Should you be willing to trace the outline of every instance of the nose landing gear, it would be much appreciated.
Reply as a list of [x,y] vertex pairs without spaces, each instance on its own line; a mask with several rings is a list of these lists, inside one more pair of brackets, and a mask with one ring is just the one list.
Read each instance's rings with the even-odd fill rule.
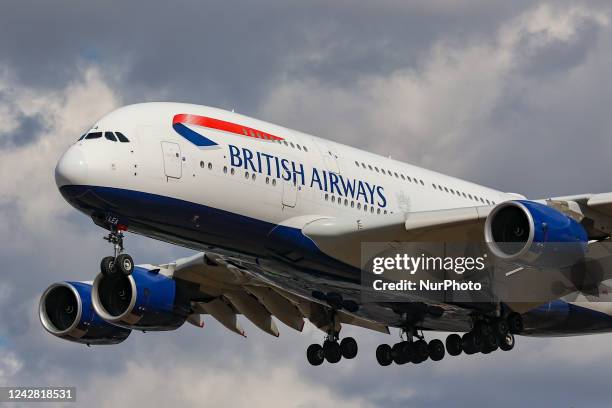
[[124,249],[123,240],[124,236],[121,230],[114,227],[112,227],[110,233],[104,239],[113,245],[114,252],[114,256],[108,256],[103,258],[100,265],[101,273],[105,276],[109,276],[117,272],[122,274],[128,277],[133,272],[134,264],[132,257],[128,254],[122,253]]

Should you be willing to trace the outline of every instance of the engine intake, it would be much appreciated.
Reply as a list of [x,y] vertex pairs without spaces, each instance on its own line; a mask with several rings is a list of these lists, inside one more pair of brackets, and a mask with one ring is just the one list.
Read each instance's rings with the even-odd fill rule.
[[44,328],[51,334],[66,340],[89,345],[105,345],[122,343],[129,335],[131,330],[113,325],[105,321],[96,314],[91,303],[91,295],[92,285],[79,282],[62,282],[53,284],[42,294],[39,305],[39,318]]
[[506,261],[515,261],[527,265],[552,267],[570,265],[583,257],[588,239],[587,233],[580,223],[556,209],[533,201],[520,200],[501,203],[491,211],[485,222],[485,240],[490,251],[497,257]]
[[183,296],[175,280],[159,273],[158,269],[150,270],[140,267],[135,267],[133,273],[128,276],[117,274],[106,276],[99,274],[94,281],[92,295],[92,301],[95,311],[105,320],[119,326],[132,329],[157,331],[174,330],[182,325],[190,313],[190,302],[187,296]]

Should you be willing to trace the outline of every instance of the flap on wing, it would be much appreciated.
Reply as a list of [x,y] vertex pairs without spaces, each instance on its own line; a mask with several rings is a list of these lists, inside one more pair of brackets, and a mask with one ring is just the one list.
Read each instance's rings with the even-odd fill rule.
[[484,224],[486,218],[493,206],[472,207],[402,214],[397,214],[386,216],[369,216],[350,218],[331,218],[315,220],[307,224],[303,229],[303,233],[316,243],[319,249],[330,256],[356,267],[360,266],[361,243],[366,242],[430,242],[459,240],[464,241],[482,241]]
[[599,194],[595,194],[589,197],[587,201],[586,200],[586,205],[593,209],[606,215],[612,217],[612,193],[603,193]]

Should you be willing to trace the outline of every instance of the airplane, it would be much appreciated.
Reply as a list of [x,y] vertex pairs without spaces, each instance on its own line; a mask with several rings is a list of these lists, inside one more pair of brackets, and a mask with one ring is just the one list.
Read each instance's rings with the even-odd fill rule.
[[[440,360],[446,355],[485,353],[514,348],[515,336],[560,336],[612,332],[612,309],[606,301],[607,268],[592,285],[571,284],[553,298],[527,302],[455,302],[403,294],[398,302],[369,300],[361,296],[361,244],[365,242],[418,242],[481,240],[499,257],[511,262],[538,251],[542,243],[557,241],[588,248],[606,244],[612,230],[612,193],[586,194],[537,200],[500,191],[222,109],[183,103],[155,102],[123,106],[100,119],[61,155],[55,170],[56,185],[66,201],[106,231],[112,254],[103,258],[94,281],[53,283],[41,296],[38,315],[45,330],[59,338],[87,345],[119,344],[134,331],[174,331],[186,322],[203,327],[202,316],[211,316],[235,334],[247,336],[237,316],[243,316],[264,332],[279,337],[276,321],[301,332],[307,319],[324,333],[324,343],[309,345],[305,356],[313,366],[357,357],[358,343],[353,337],[340,337],[342,325],[352,325],[385,334],[398,328],[402,337],[396,345],[380,344],[375,355],[380,366]],[[196,250],[195,255],[164,264],[136,264],[123,245],[126,231]],[[425,334],[434,331],[450,332],[445,342],[437,339],[426,341]],[[517,293],[529,285],[522,277],[531,273],[515,273]],[[519,246],[516,250],[502,246],[505,240]]]

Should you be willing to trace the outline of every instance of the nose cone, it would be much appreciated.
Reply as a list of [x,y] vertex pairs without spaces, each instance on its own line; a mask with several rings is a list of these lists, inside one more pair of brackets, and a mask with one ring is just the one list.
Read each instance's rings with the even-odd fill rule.
[[88,169],[87,163],[84,152],[82,150],[79,146],[72,146],[63,154],[58,163],[55,170],[55,177],[58,188],[71,185],[82,185],[86,184]]

